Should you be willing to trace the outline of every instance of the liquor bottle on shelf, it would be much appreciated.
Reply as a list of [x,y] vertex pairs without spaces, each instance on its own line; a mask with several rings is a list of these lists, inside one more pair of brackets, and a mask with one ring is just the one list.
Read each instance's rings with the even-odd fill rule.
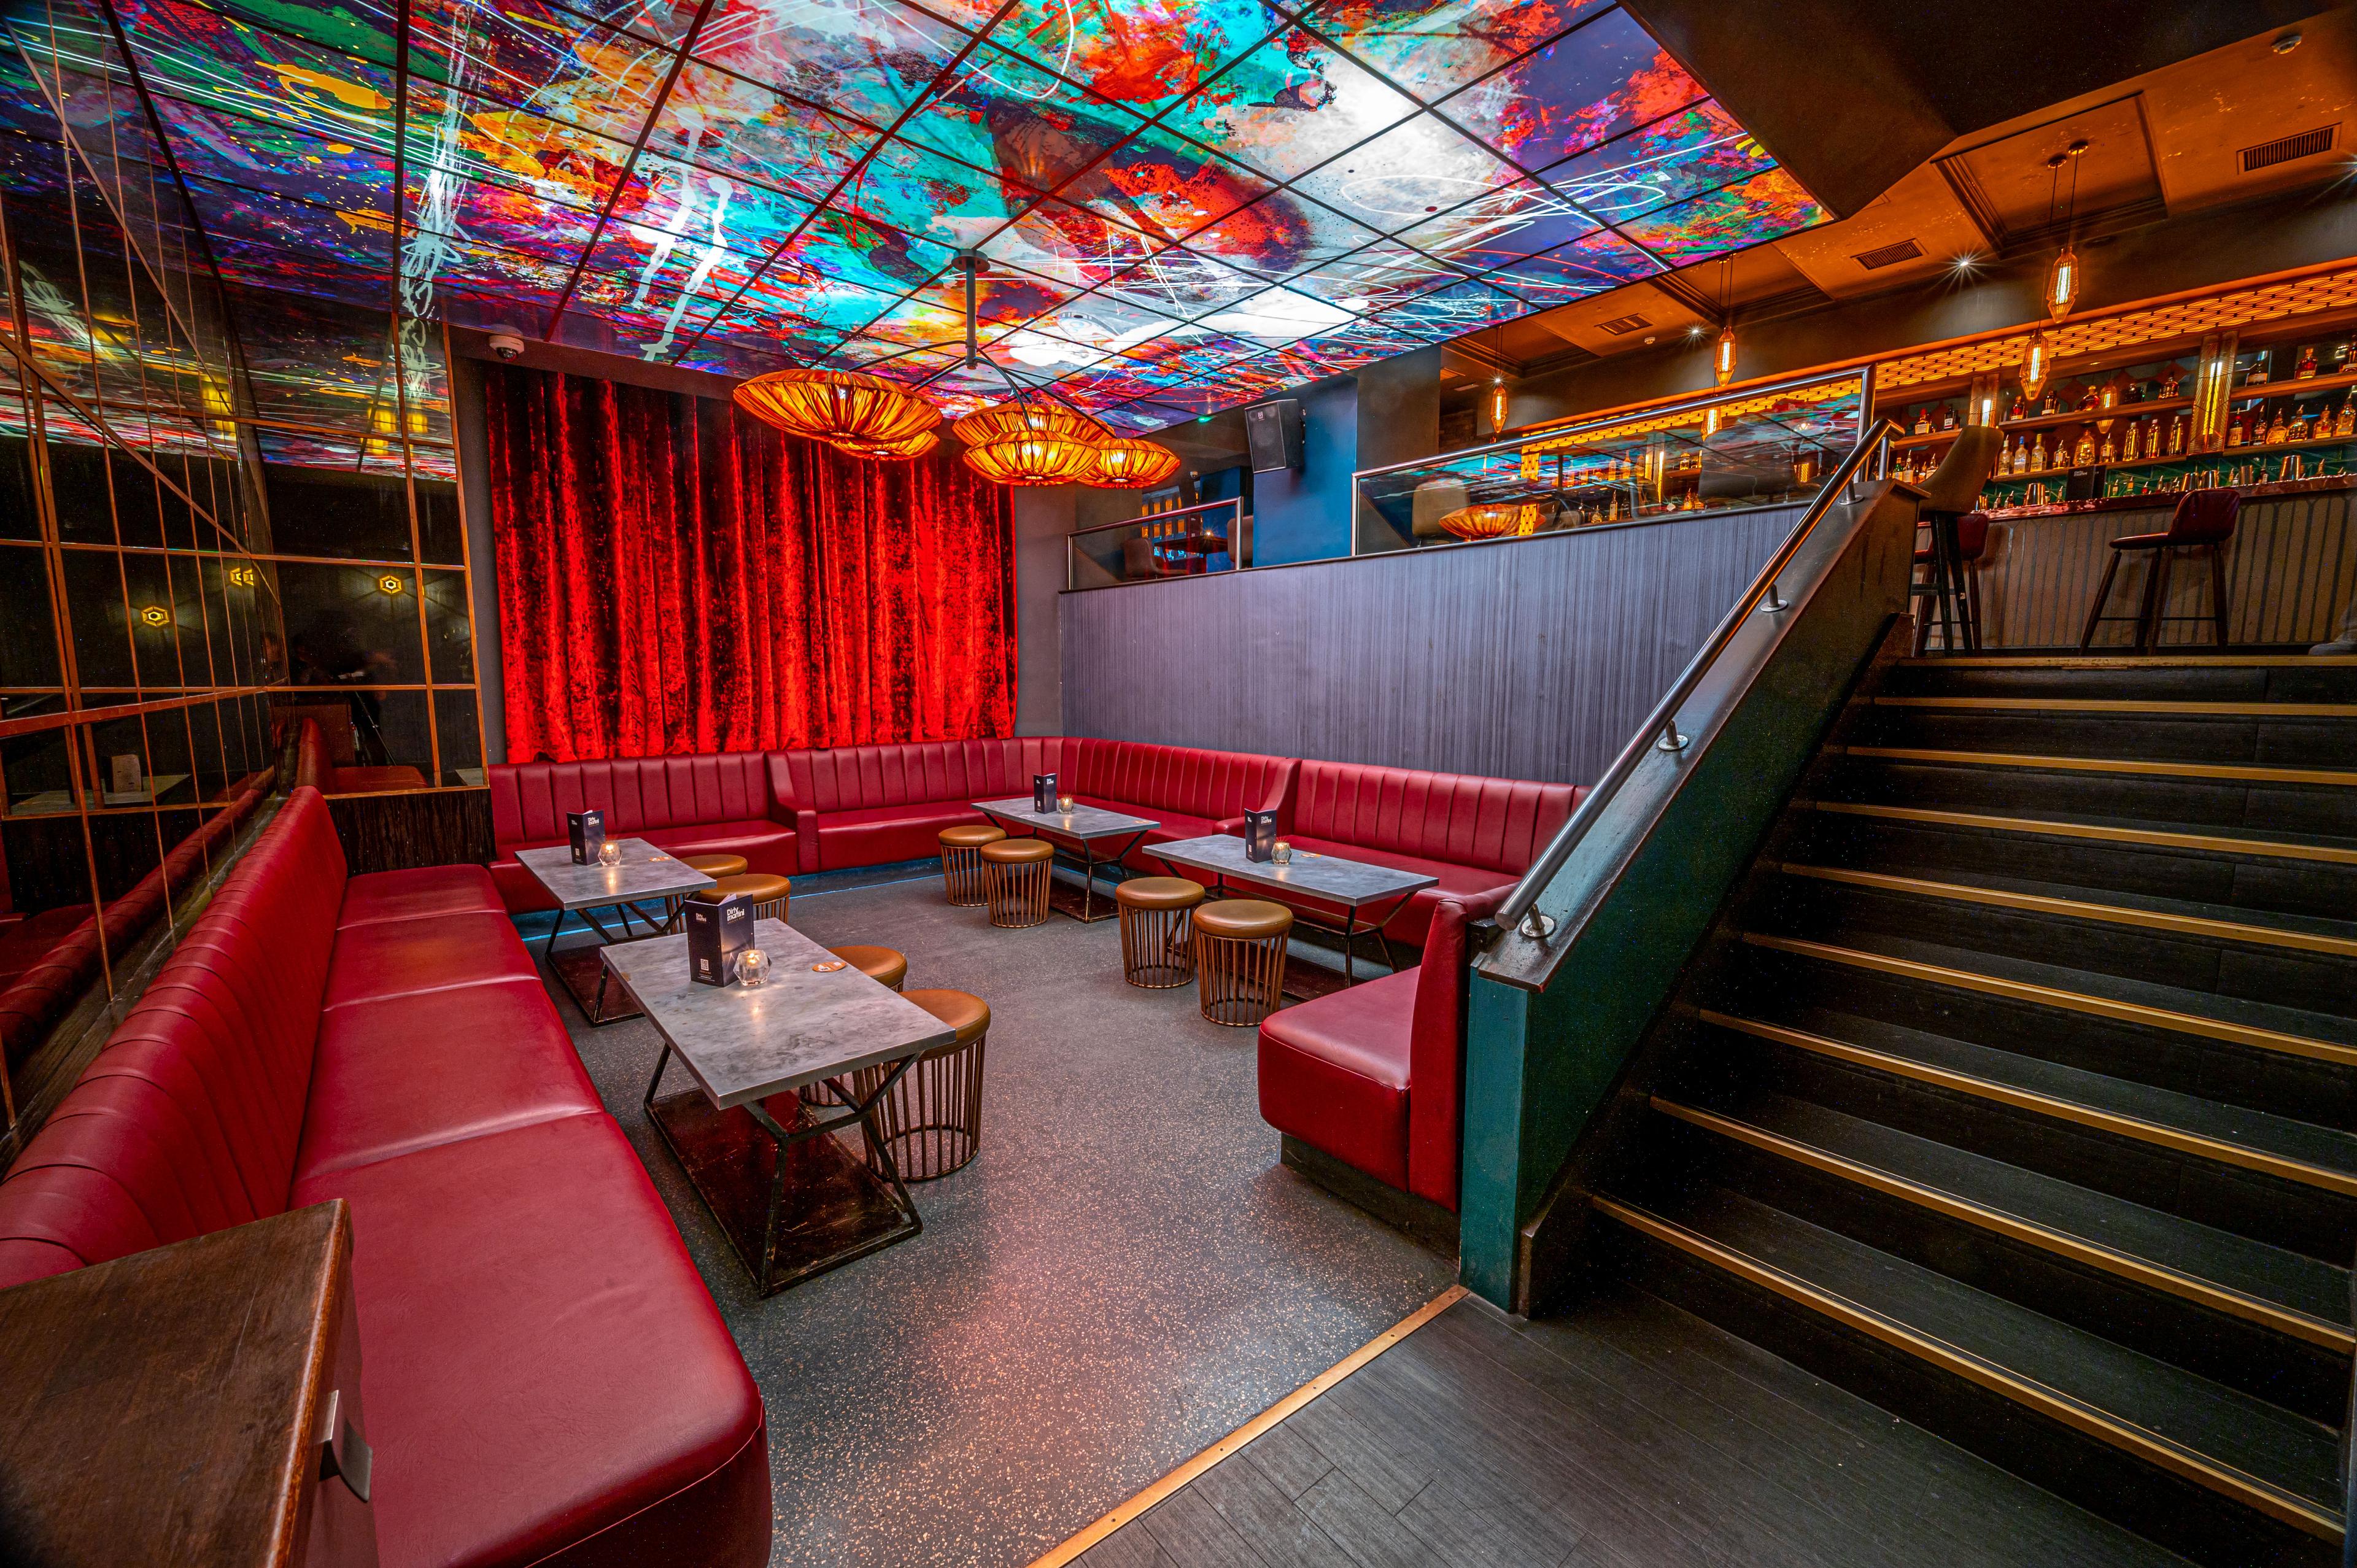
[[2287,428],[2283,410],[2278,408],[2266,434],[2266,443],[2271,445],[2284,444],[2287,438]]
[[2168,448],[2169,455],[2172,456],[2183,456],[2186,446],[2188,420],[2186,415],[2180,414],[2171,421]]
[[2267,352],[2263,350],[2255,354],[2253,361],[2245,379],[2245,385],[2258,385],[2266,383],[2269,380]]
[[2312,346],[2302,346],[2295,374],[2295,380],[2313,379],[2318,373],[2318,360]]
[[2357,392],[2352,392],[2344,396],[2342,404],[2333,422],[2333,435],[2338,436],[2348,436],[2357,433]]
[[1953,431],[1957,426],[1957,418],[1954,409],[1943,404],[1940,411],[1936,427],[1938,431],[1943,433]]
[[2079,438],[2072,456],[2072,466],[2084,467],[2093,464],[2097,452],[2093,425],[2082,425]]
[[2050,416],[2058,412],[2058,392],[2056,389],[2050,387],[2039,412],[2040,416]]
[[2029,443],[2027,437],[2017,438],[2010,458],[2009,467],[2010,473],[2018,475],[2027,472],[2029,459]]
[[2111,432],[2104,432],[2096,460],[2106,467],[2119,460]]
[[2033,441],[2029,455],[2028,471],[2031,473],[2042,473],[2047,466],[2047,450],[2044,437],[2040,435]]
[[2142,456],[2141,446],[2144,422],[2130,421],[2126,425],[2120,456],[2122,461],[2134,462]]
[[2244,415],[2238,411],[2228,423],[2224,445],[2230,448],[2243,446],[2248,437]]
[[1928,404],[1918,410],[1910,433],[1917,437],[1931,433],[1931,411]]
[[2017,392],[2007,417],[2008,422],[2018,421],[2027,416],[2027,406],[2022,395]]
[[2164,370],[2160,382],[2160,399],[2170,400],[2180,396],[2181,381],[2181,373],[2173,363]]

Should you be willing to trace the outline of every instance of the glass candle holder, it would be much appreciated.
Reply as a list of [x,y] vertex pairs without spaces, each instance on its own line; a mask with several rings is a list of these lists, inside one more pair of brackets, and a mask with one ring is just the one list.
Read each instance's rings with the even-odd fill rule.
[[1058,796],[1057,804],[1060,813],[1068,816],[1071,814],[1075,808],[1075,800],[1069,795]]
[[1288,841],[1275,840],[1272,847],[1272,859],[1274,864],[1281,865],[1289,864],[1293,857],[1293,850]]
[[608,869],[618,867],[622,864],[623,856],[619,841],[607,840],[600,846],[597,858],[600,865]]
[[767,983],[771,967],[771,960],[764,950],[757,947],[748,947],[739,951],[735,961],[735,972],[737,982],[748,989],[759,989]]

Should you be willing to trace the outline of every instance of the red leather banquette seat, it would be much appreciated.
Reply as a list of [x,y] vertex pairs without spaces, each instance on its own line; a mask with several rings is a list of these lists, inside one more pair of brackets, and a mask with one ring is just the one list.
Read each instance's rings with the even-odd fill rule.
[[496,850],[490,871],[508,910],[518,912],[554,908],[542,886],[516,861],[516,850],[566,843],[568,813],[593,809],[603,811],[607,835],[638,837],[674,854],[725,853],[744,855],[751,872],[790,875],[806,868],[800,864],[791,812],[780,793],[785,754],[749,751],[686,757],[494,766],[488,770]]
[[319,794],[299,788],[230,876],[131,1013],[0,1184],[0,1286],[63,1272],[337,1197],[350,1203],[364,1429],[375,1450],[372,1509],[385,1568],[487,1564],[752,1566],[770,1558],[770,1493],[762,1405],[746,1367],[636,1155],[590,1085],[484,870],[454,865],[351,877]]

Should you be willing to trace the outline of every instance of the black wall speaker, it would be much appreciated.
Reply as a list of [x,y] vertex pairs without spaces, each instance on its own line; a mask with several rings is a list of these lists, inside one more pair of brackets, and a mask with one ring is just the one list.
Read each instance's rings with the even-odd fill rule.
[[1252,468],[1255,473],[1303,467],[1301,410],[1298,399],[1281,399],[1251,406],[1245,410],[1244,419]]

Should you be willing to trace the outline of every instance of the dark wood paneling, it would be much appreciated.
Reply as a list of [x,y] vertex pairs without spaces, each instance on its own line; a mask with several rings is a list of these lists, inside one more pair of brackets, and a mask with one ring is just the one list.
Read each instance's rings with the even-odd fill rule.
[[488,789],[436,790],[328,798],[327,803],[352,875],[447,864],[489,864],[495,853]]
[[1060,600],[1066,734],[1554,781],[1587,782],[1600,773],[1794,522],[1799,509],[1774,510],[1590,530],[1487,545],[1408,552],[1066,594]]

